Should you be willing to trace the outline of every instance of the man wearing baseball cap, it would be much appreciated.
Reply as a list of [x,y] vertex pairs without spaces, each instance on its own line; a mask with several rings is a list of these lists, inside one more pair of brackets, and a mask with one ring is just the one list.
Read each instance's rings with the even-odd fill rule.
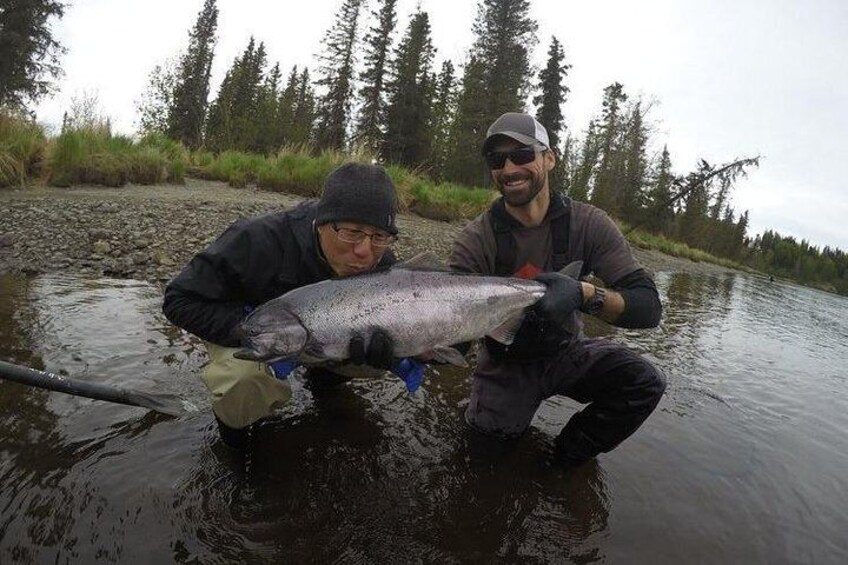
[[[254,308],[293,289],[330,278],[361,273],[393,264],[395,260],[390,248],[398,232],[396,225],[397,201],[395,187],[384,169],[375,165],[348,163],[332,171],[326,179],[320,200],[308,200],[293,208],[237,221],[206,249],[197,254],[167,286],[162,309],[172,323],[204,340],[210,359],[202,377],[213,397],[212,409],[225,445],[241,450],[251,447],[256,424],[289,401],[292,392],[286,377],[295,368],[293,363],[282,362],[269,365],[233,358],[241,342],[236,329],[243,318]],[[368,344],[351,343],[353,364],[366,365],[384,370],[395,366],[391,340],[385,333],[377,331]],[[349,372],[339,367],[341,374],[318,369],[307,371],[307,379],[314,387],[331,386],[349,379]]]
[[[524,434],[542,401],[556,395],[566,396],[588,405],[569,420],[554,441],[557,458],[567,465],[578,465],[611,450],[637,430],[655,408],[665,390],[665,378],[659,369],[632,350],[607,339],[591,339],[584,336],[581,311],[623,328],[648,328],[658,326],[662,307],[653,279],[635,260],[627,242],[613,221],[601,209],[565,197],[548,184],[557,159],[544,126],[528,113],[504,113],[489,128],[481,149],[494,185],[502,195],[487,211],[468,224],[455,242],[449,262],[453,270],[490,275],[532,277],[548,286],[547,292],[527,315],[513,342],[507,346],[487,337],[480,349],[466,419],[475,430],[510,438]],[[583,263],[577,279],[559,272],[577,260]],[[590,273],[604,285],[579,280]]]

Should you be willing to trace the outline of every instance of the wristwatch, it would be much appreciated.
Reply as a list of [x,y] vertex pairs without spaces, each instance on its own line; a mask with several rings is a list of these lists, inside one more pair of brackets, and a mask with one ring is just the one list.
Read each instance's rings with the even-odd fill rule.
[[595,286],[594,296],[589,301],[585,303],[581,309],[585,313],[595,315],[603,308],[606,297],[605,289]]

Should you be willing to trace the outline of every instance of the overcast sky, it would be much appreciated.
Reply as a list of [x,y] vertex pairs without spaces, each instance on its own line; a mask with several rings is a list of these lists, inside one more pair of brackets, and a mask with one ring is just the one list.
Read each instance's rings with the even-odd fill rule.
[[[738,183],[732,201],[737,211],[750,210],[750,235],[770,228],[820,246],[831,245],[848,251],[848,200],[845,189],[848,158],[848,0],[532,0],[532,14],[540,24],[534,61],[543,64],[552,34],[562,41],[571,70],[566,83],[571,91],[564,109],[569,127],[581,137],[591,117],[599,111],[603,87],[617,80],[628,94],[656,101],[650,115],[656,127],[652,150],[655,154],[668,144],[676,173],[692,171],[700,157],[717,164],[741,157],[762,155],[761,166]],[[70,0],[64,18],[55,25],[55,35],[69,51],[63,58],[65,76],[55,97],[36,108],[40,121],[57,124],[72,98],[93,92],[118,131],[132,133],[136,119],[135,105],[154,66],[184,49],[203,0]],[[213,67],[212,96],[234,58],[244,49],[251,34],[266,43],[269,63],[279,62],[285,77],[292,65],[315,67],[315,58],[341,0],[282,1],[278,0],[219,0],[218,42]],[[461,65],[473,38],[471,31],[478,0],[420,0],[421,7],[430,14],[438,67],[446,57]],[[398,0],[398,38],[419,0]]]

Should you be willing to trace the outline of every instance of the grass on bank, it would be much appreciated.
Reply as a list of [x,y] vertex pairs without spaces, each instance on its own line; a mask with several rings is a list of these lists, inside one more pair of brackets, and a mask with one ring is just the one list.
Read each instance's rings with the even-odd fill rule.
[[6,112],[0,112],[0,187],[17,186],[23,185],[27,180],[39,174],[46,143],[46,138],[42,128],[25,117]]
[[306,148],[284,148],[274,156],[266,156],[236,151],[225,151],[216,156],[206,152],[199,152],[192,154],[191,174],[202,179],[223,181],[238,189],[249,184],[254,184],[263,189],[280,192],[288,192],[308,197],[317,196],[320,192],[325,177],[331,170],[344,162],[351,160],[350,156],[337,152],[325,151],[315,156]]
[[693,248],[684,243],[668,239],[664,236],[653,234],[636,229],[631,230],[627,224],[621,222],[617,222],[629,243],[634,246],[645,249],[655,250],[670,256],[685,258],[697,262],[702,262],[714,264],[737,270],[752,271],[750,268],[729,259],[720,258],[699,249]]
[[48,138],[43,128],[27,116],[0,108],[0,187],[21,186],[41,182],[54,186],[65,187],[77,184],[96,184],[110,186],[122,186],[127,183],[150,184],[166,182],[182,182],[188,162],[188,153],[181,144],[160,135],[147,136],[137,141],[127,136],[113,135],[107,121],[66,129],[56,137]]
[[[210,180],[224,181],[235,187],[242,187],[248,184],[255,184],[262,189],[292,193],[306,197],[316,197],[320,195],[324,180],[329,172],[346,161],[372,162],[372,157],[363,151],[352,154],[331,151],[324,151],[316,155],[306,146],[285,147],[274,156],[265,156],[235,151],[226,151],[216,156],[201,151],[191,155],[190,175]],[[481,188],[470,188],[450,183],[436,183],[419,173],[397,165],[387,165],[386,169],[396,186],[401,209],[429,218],[447,221],[473,217],[485,209],[493,198],[493,191]]]
[[189,155],[179,143],[158,135],[148,136],[137,142],[126,136],[112,135],[106,127],[88,127],[66,130],[48,144],[47,183],[53,186],[66,187],[78,184],[94,184],[115,187],[129,183],[152,184],[183,181]]
[[[228,150],[217,155],[203,151],[188,152],[180,143],[159,135],[151,135],[136,141],[126,136],[112,135],[107,125],[69,129],[49,140],[42,128],[26,117],[0,112],[0,187],[21,186],[38,181],[61,187],[83,184],[122,186],[127,183],[152,184],[183,181],[184,175],[227,182],[235,188],[254,184],[265,190],[293,193],[306,197],[319,196],[326,175],[337,166],[347,161],[372,162],[372,156],[361,150],[348,153],[326,151],[316,154],[309,146],[286,146],[275,155],[267,156]],[[489,189],[434,182],[425,175],[397,165],[389,165],[385,168],[397,187],[401,208],[427,218],[445,221],[472,218],[487,208],[495,196],[495,192]],[[657,250],[669,255],[717,264],[736,269],[747,269],[741,265],[674,241],[621,225],[630,243],[638,247]]]

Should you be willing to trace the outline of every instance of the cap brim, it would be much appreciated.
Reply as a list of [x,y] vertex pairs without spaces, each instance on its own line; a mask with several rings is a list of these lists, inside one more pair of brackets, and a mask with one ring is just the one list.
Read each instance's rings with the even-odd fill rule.
[[507,131],[504,131],[495,133],[487,137],[482,147],[482,154],[485,156],[489,151],[496,138],[500,136],[508,137],[528,146],[546,146],[538,140],[534,138],[517,132]]

